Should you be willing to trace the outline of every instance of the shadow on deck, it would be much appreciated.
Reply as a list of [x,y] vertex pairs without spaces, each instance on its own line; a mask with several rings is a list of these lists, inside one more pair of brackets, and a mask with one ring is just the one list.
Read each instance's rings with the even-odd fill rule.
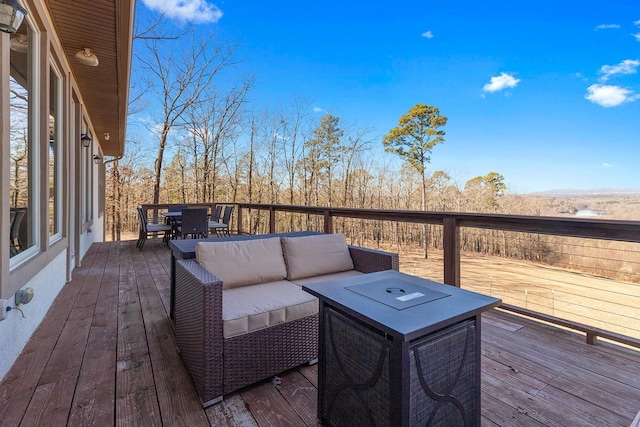
[[[43,321],[12,368],[0,384],[0,424],[4,426],[69,425],[305,426],[316,425],[316,401],[317,367],[307,366],[281,374],[281,385],[264,381],[225,398],[220,404],[202,409],[189,375],[176,350],[172,326],[167,314],[169,299],[169,250],[158,240],[149,240],[142,251],[136,250],[134,241],[94,244],[83,260],[83,266],[74,271],[74,278],[62,290]],[[629,426],[640,407],[640,353],[604,342],[594,346],[584,344],[584,336],[496,310],[483,315],[482,402],[482,426],[565,426],[570,425]]]

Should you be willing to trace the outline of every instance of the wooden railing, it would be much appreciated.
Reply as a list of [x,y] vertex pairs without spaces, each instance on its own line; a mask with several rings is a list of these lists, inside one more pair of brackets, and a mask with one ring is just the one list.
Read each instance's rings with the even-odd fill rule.
[[510,215],[460,213],[364,209],[314,207],[298,206],[238,203],[237,217],[238,232],[242,233],[243,209],[269,210],[269,233],[276,232],[276,212],[283,212],[319,215],[324,216],[324,232],[333,233],[333,219],[338,217],[426,224],[443,225],[444,283],[460,287],[460,227],[469,227],[544,234],[563,236],[633,242],[640,243],[640,221],[621,221],[574,218],[522,216]]
[[[345,218],[423,224],[441,225],[443,229],[442,233],[444,282],[457,287],[461,286],[461,273],[460,228],[465,227],[560,236],[640,243],[640,221],[628,221],[597,219],[506,215],[494,214],[410,211],[322,207],[244,203],[220,203],[236,205],[236,232],[240,234],[247,232],[243,228],[244,218],[248,210],[268,211],[268,233],[277,233],[277,213],[290,213],[323,217],[323,231],[330,233],[334,232],[334,218]],[[587,342],[594,345],[599,337],[604,338],[631,346],[640,348],[640,339],[635,338],[510,304],[503,304],[500,308],[586,333]],[[157,212],[168,208],[168,204],[148,204],[142,206],[145,213],[150,212],[155,216]],[[198,206],[209,207],[213,213],[218,203],[197,203],[188,205],[192,207]]]
[[[443,226],[443,245],[444,283],[460,287],[460,227],[467,227],[583,238],[640,243],[640,221],[630,221],[595,219],[464,213],[364,209],[237,203],[237,232],[243,233],[243,218],[246,210],[269,211],[269,233],[276,232],[276,213],[283,212],[322,216],[324,220],[324,232],[333,233],[333,218],[349,218],[423,224],[434,224]],[[510,304],[503,304],[501,308],[573,329],[584,332],[588,343],[596,344],[597,336],[640,348],[640,340],[635,338],[553,316]]]

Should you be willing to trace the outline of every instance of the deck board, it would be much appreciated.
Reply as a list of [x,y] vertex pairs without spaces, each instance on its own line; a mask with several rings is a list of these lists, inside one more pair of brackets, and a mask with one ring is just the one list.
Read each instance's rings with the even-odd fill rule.
[[154,425],[161,423],[161,416],[159,408],[144,325],[137,284],[138,280],[138,274],[142,274],[142,270],[138,271],[132,258],[130,248],[123,248],[124,253],[121,257],[121,265],[119,285],[118,340],[117,358],[116,387],[116,425],[135,425],[147,423]]
[[112,424],[115,417],[115,408],[113,403],[115,394],[115,390],[117,339],[118,335],[117,328],[118,290],[116,286],[109,286],[110,283],[117,283],[119,278],[120,252],[118,246],[111,245],[102,280],[106,286],[100,286],[96,307],[91,325],[86,349],[77,384],[69,418],[69,424],[76,425],[107,425]]
[[[158,287],[168,287],[170,280],[155,256],[144,256],[144,252],[136,251],[131,252],[139,279],[138,288],[148,346],[163,423],[170,425],[205,426],[209,423],[196,394],[193,383],[176,350],[176,344],[173,329],[158,293]],[[146,265],[149,270],[144,270]],[[138,270],[143,268],[144,272]]]
[[[52,305],[45,319],[26,345],[18,360],[0,383],[0,419],[3,425],[123,425],[300,426],[318,426],[315,415],[317,400],[317,365],[302,367],[280,374],[281,384],[266,380],[226,397],[224,401],[205,409],[201,406],[190,377],[176,350],[173,327],[167,316],[169,293],[169,250],[160,240],[149,239],[140,252],[133,241],[94,244]],[[592,346],[585,344],[585,336],[498,310],[483,315],[482,342],[482,427],[504,426],[629,425],[640,408],[640,352],[605,342]]]

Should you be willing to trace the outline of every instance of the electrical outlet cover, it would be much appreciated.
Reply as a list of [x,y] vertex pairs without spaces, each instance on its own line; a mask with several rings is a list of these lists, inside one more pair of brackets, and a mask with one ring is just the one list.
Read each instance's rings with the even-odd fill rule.
[[34,292],[33,288],[27,287],[29,288],[22,289],[16,292],[15,297],[15,302],[16,306],[18,305],[25,304],[29,303],[33,298],[34,294]]

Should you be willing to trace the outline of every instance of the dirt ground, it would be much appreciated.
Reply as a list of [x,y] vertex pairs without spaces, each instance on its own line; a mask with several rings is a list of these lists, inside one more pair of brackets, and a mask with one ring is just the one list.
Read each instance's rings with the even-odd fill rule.
[[[640,285],[632,283],[617,281],[547,266],[499,258],[461,255],[461,278],[462,288],[501,298],[503,302],[511,304],[637,338],[640,338]],[[441,251],[431,250],[426,260],[422,248],[415,249],[403,249],[400,253],[400,270],[405,273],[415,275],[439,282],[443,281],[443,260]]]

